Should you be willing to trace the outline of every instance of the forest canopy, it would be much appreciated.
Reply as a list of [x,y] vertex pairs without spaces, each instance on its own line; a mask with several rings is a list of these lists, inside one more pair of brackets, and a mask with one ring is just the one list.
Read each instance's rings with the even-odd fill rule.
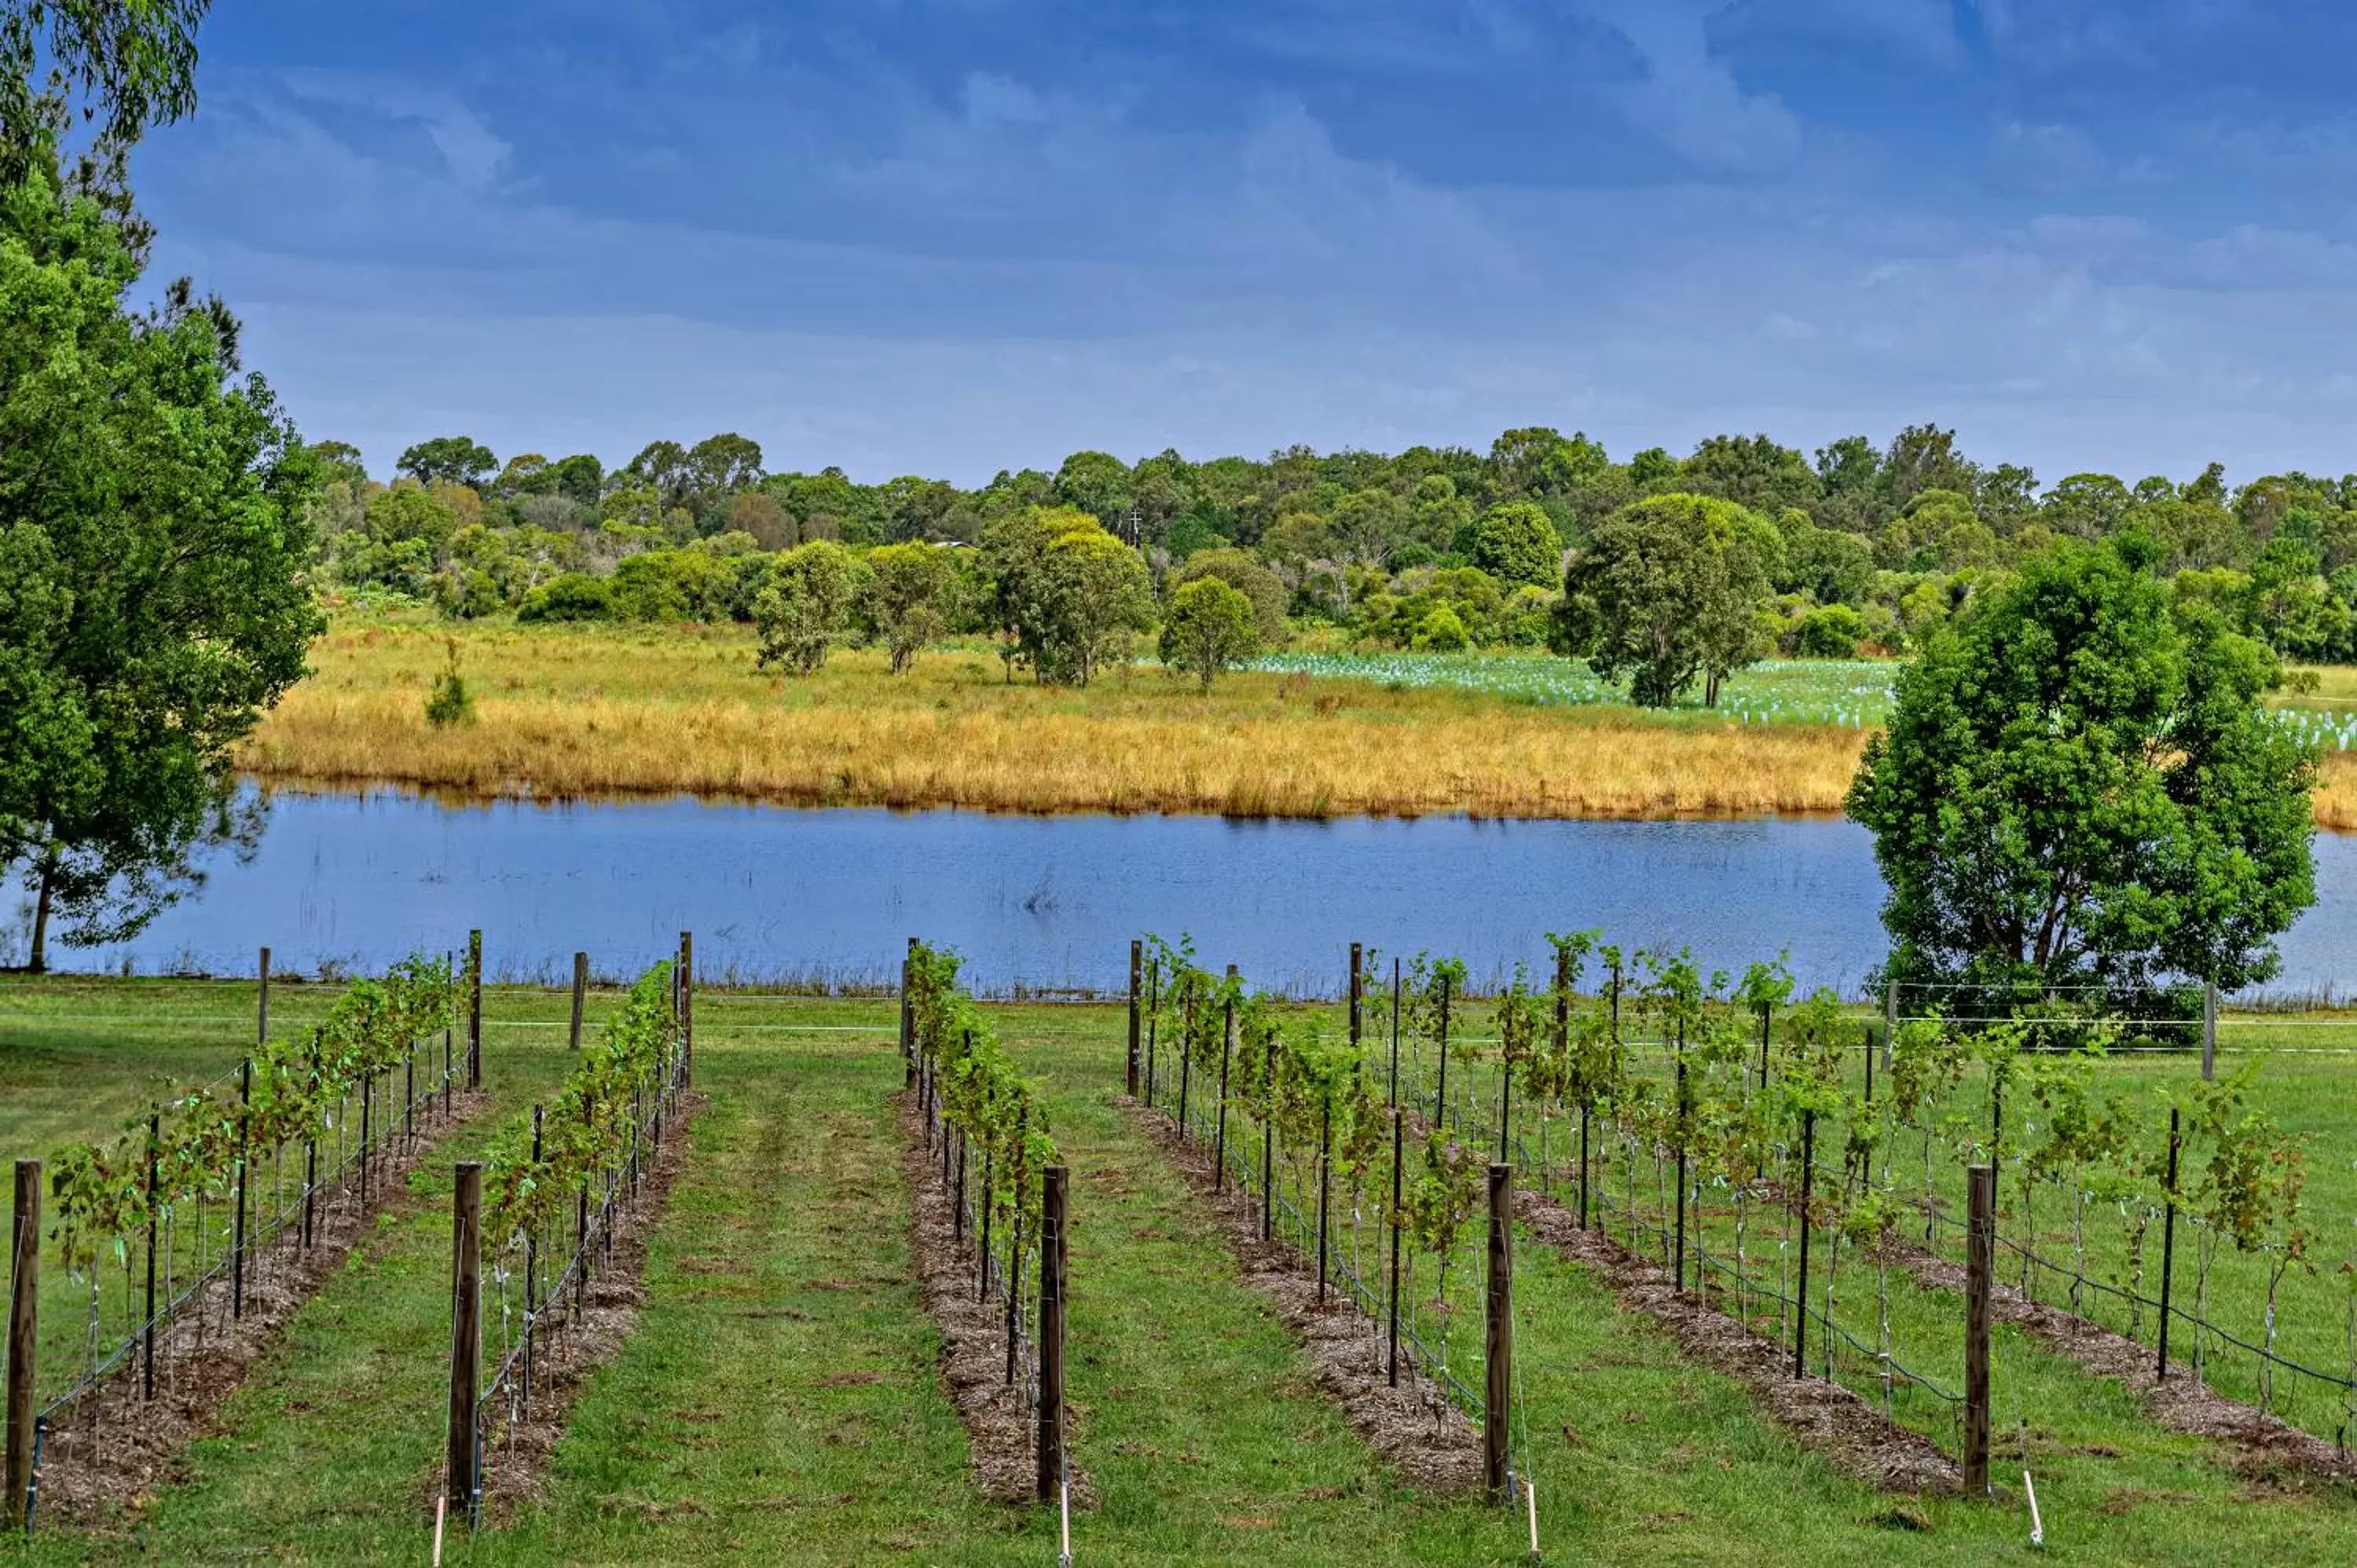
[[[959,581],[942,607],[950,631],[999,636],[1034,670],[1089,671],[1088,634],[1063,628],[1008,619],[1009,598],[1045,592],[1035,553],[1079,523],[1135,553],[1159,613],[1183,583],[1216,575],[1253,600],[1262,646],[1281,643],[1290,625],[1357,645],[1428,650],[1555,647],[1651,671],[1642,697],[1671,701],[1760,656],[1835,657],[1909,650],[2057,542],[2146,538],[2174,596],[2205,605],[2289,659],[2357,660],[2357,476],[2268,475],[2234,487],[2214,462],[2188,480],[2074,472],[2045,485],[2026,467],[1967,456],[1951,431],[1925,423],[1879,443],[1857,435],[1804,452],[1763,435],[1711,436],[1682,456],[1657,446],[1617,456],[1587,435],[1535,426],[1505,431],[1487,448],[1415,446],[1395,454],[1290,446],[1264,457],[1073,453],[1054,469],[1004,470],[976,489],[916,476],[857,484],[838,468],[771,472],[759,444],[739,434],[653,442],[617,468],[590,455],[499,454],[463,433],[416,442],[382,483],[342,442],[317,446],[328,482],[316,519],[331,575],[350,588],[429,601],[457,618],[512,612],[535,619],[748,620],[788,551],[824,541],[854,553],[908,543],[952,547]],[[1712,648],[1644,662],[1627,656],[1633,627],[1596,621],[1601,548],[1622,552],[1616,582],[1652,580],[1713,607]],[[1715,583],[1670,585],[1674,566],[1647,567],[1646,529],[1668,538],[1682,516],[1747,542],[1740,570],[1727,579],[1724,551],[1684,552]],[[1124,581],[1105,636],[1149,629]],[[1096,560],[1102,546],[1066,544],[1060,558]]]

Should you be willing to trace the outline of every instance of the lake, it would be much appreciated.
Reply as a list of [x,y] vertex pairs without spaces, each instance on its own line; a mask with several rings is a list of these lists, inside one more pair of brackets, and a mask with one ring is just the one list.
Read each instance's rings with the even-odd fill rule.
[[[1885,950],[1878,914],[1881,890],[1866,832],[1845,821],[1499,822],[1442,816],[1414,821],[1239,822],[1200,817],[1028,817],[846,809],[807,810],[694,801],[447,805],[385,790],[361,795],[280,795],[254,858],[216,861],[207,886],[125,945],[51,950],[57,969],[249,974],[265,943],[282,970],[375,969],[413,950],[454,948],[479,926],[492,978],[559,980],[584,949],[601,974],[631,972],[694,929],[701,972],[713,979],[872,983],[891,977],[908,935],[958,948],[982,989],[1120,988],[1132,935],[1190,933],[1206,962],[1238,961],[1254,983],[1322,994],[1339,989],[1351,940],[1390,953],[1456,953],[1485,982],[1524,961],[1544,972],[1546,931],[1599,928],[1624,947],[1689,946],[1704,964],[1732,970],[1784,952],[1803,985],[1855,990]],[[2319,903],[2285,940],[2281,991],[2338,990],[2341,957],[2357,933],[2357,839],[2319,836]],[[21,962],[24,920],[18,916],[9,960]]]

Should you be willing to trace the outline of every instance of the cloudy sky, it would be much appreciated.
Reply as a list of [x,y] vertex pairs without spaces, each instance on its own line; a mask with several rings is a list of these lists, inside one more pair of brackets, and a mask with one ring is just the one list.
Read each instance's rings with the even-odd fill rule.
[[153,135],[136,168],[165,269],[193,274],[246,317],[248,349],[311,435],[355,440],[381,472],[414,438],[463,431],[497,450],[627,457],[647,440],[742,430],[776,469],[839,464],[862,480],[916,471],[971,483],[1088,446],[1136,456],[1468,443],[1526,423],[1587,430],[1615,452],[1753,430],[1801,446],[1935,419],[1984,459],[2123,474],[2356,469],[2357,117],[2345,86],[2357,10],[2319,0],[221,0],[203,34],[198,117]]

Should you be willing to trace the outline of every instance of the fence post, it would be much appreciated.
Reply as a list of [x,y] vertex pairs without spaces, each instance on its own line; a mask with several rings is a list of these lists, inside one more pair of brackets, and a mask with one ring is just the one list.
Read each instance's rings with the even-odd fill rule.
[[468,940],[469,1007],[467,1061],[468,1085],[470,1090],[479,1090],[481,1084],[481,997],[482,977],[482,932],[479,929],[470,929]]
[[1053,1501],[1060,1494],[1064,1462],[1062,1428],[1065,1352],[1064,1337],[1067,1249],[1067,1166],[1049,1166],[1043,1171],[1039,1319],[1040,1356],[1036,1495],[1040,1501]]
[[1990,1294],[1994,1265],[1996,1171],[1994,1165],[1983,1165],[1968,1168],[1969,1196],[1964,1385],[1964,1483],[1967,1495],[1985,1495],[1988,1487]]
[[1355,1058],[1361,1043],[1362,1032],[1363,964],[1362,944],[1355,941],[1351,944],[1349,955],[1348,1016],[1350,1043]]
[[0,1517],[11,1529],[26,1530],[33,1466],[35,1385],[42,1164],[38,1158],[16,1161],[12,1238],[12,1266],[6,1369],[5,1498],[0,1504]]
[[1492,1501],[1508,1500],[1508,1458],[1512,1417],[1512,1266],[1511,1165],[1501,1162],[1489,1166],[1488,1287],[1486,1304],[1486,1378],[1484,1424],[1485,1483]]
[[1437,1026],[1437,1082],[1436,1099],[1435,1128],[1445,1134],[1447,1123],[1447,1072],[1448,1058],[1448,1030],[1450,1019],[1450,976],[1445,972],[1439,978],[1440,995]]
[[1768,1083],[1773,1003],[1762,1003],[1760,1009],[1760,1049],[1759,1080],[1759,1087],[1763,1092]]
[[1153,1107],[1157,1090],[1160,969],[1158,958],[1148,965],[1146,982],[1147,993],[1146,1030],[1145,1102],[1148,1110]]
[[1676,1142],[1676,1168],[1677,1192],[1674,1263],[1674,1290],[1683,1294],[1685,1288],[1684,1267],[1686,1234],[1689,1119],[1687,1065],[1682,1054],[1683,1042],[1676,1065],[1675,1095],[1673,1127]]
[[1403,1199],[1404,1112],[1395,1104],[1392,1110],[1394,1126],[1391,1205],[1388,1217],[1390,1225],[1390,1273],[1388,1297],[1388,1333],[1387,1374],[1389,1386],[1398,1386],[1399,1304],[1401,1261],[1401,1213]]
[[1799,1218],[1801,1230],[1799,1250],[1792,1373],[1795,1380],[1805,1378],[1811,1204],[1812,1200],[1814,1111],[1810,1109],[1803,1112],[1803,1167]]
[[269,993],[272,967],[272,950],[265,945],[259,950],[257,1006],[257,1043],[266,1047],[269,1026]]
[[1220,1079],[1214,1174],[1214,1193],[1224,1189],[1224,1158],[1228,1117],[1228,1100],[1231,1063],[1236,1039],[1236,1025],[1233,992],[1237,966],[1230,963],[1226,971],[1230,987],[1224,1004],[1222,1047]]
[[145,1188],[147,1213],[145,1315],[143,1336],[143,1397],[151,1402],[155,1396],[156,1293],[156,1253],[159,1237],[159,1223],[156,1202],[159,1185],[160,1112],[151,1112],[146,1154]]
[[456,1165],[453,1219],[453,1328],[448,1397],[445,1491],[453,1515],[471,1509],[476,1483],[476,1420],[480,1357],[480,1255],[481,1164],[465,1161]]
[[2157,1380],[2165,1381],[2168,1375],[2171,1286],[2173,1269],[2174,1228],[2178,1197],[2180,1111],[2172,1105],[2171,1110],[2165,1186],[2164,1244],[2160,1289]]
[[577,1052],[582,1047],[585,1019],[586,992],[588,981],[588,954],[578,950],[574,954],[569,1037],[570,1049]]
[[1126,1074],[1126,1092],[1133,1101],[1138,1094],[1141,1060],[1142,1026],[1141,1008],[1142,993],[1143,948],[1142,940],[1134,939],[1130,945],[1129,961]]
[[252,1063],[250,1057],[242,1063],[237,1165],[236,1197],[232,1252],[232,1320],[241,1320],[242,1312],[248,1203]]
[[1190,979],[1184,1005],[1184,1021],[1181,1046],[1181,1063],[1178,1115],[1178,1129],[1182,1139],[1188,1135],[1191,1069],[1191,1059],[1200,989]]
[[914,1037],[912,983],[918,939],[912,936],[909,938],[901,972],[899,1020],[901,1047],[904,1057],[905,1084],[916,1084],[918,1070]]
[[1317,1256],[1317,1299],[1321,1307],[1326,1301],[1329,1247],[1329,1179],[1331,1158],[1331,1092],[1329,1088],[1321,1099],[1321,1138],[1318,1163],[1318,1207]]
[[694,954],[692,930],[683,930],[680,935],[680,963],[682,1010],[681,1026],[681,1075],[683,1086],[692,1087],[693,1077],[694,986],[695,983]]
[[2203,1010],[2202,1077],[2205,1081],[2213,1080],[2216,1046],[2218,1001],[2217,988],[2213,983],[2205,983]]
[[1592,1105],[1584,1098],[1580,1109],[1580,1136],[1579,1227],[1584,1230],[1590,1228],[1590,1129],[1592,1118]]

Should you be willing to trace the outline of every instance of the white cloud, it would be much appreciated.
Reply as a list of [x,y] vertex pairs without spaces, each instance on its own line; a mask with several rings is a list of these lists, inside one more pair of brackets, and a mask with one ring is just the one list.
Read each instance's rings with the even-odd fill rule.
[[1644,80],[1612,90],[1628,119],[1690,161],[1713,173],[1758,175],[1788,168],[1801,152],[1802,132],[1799,123],[1773,94],[1744,92],[1726,64],[1707,48],[1705,0],[1585,0],[1585,9],[1618,28],[1644,59]]

